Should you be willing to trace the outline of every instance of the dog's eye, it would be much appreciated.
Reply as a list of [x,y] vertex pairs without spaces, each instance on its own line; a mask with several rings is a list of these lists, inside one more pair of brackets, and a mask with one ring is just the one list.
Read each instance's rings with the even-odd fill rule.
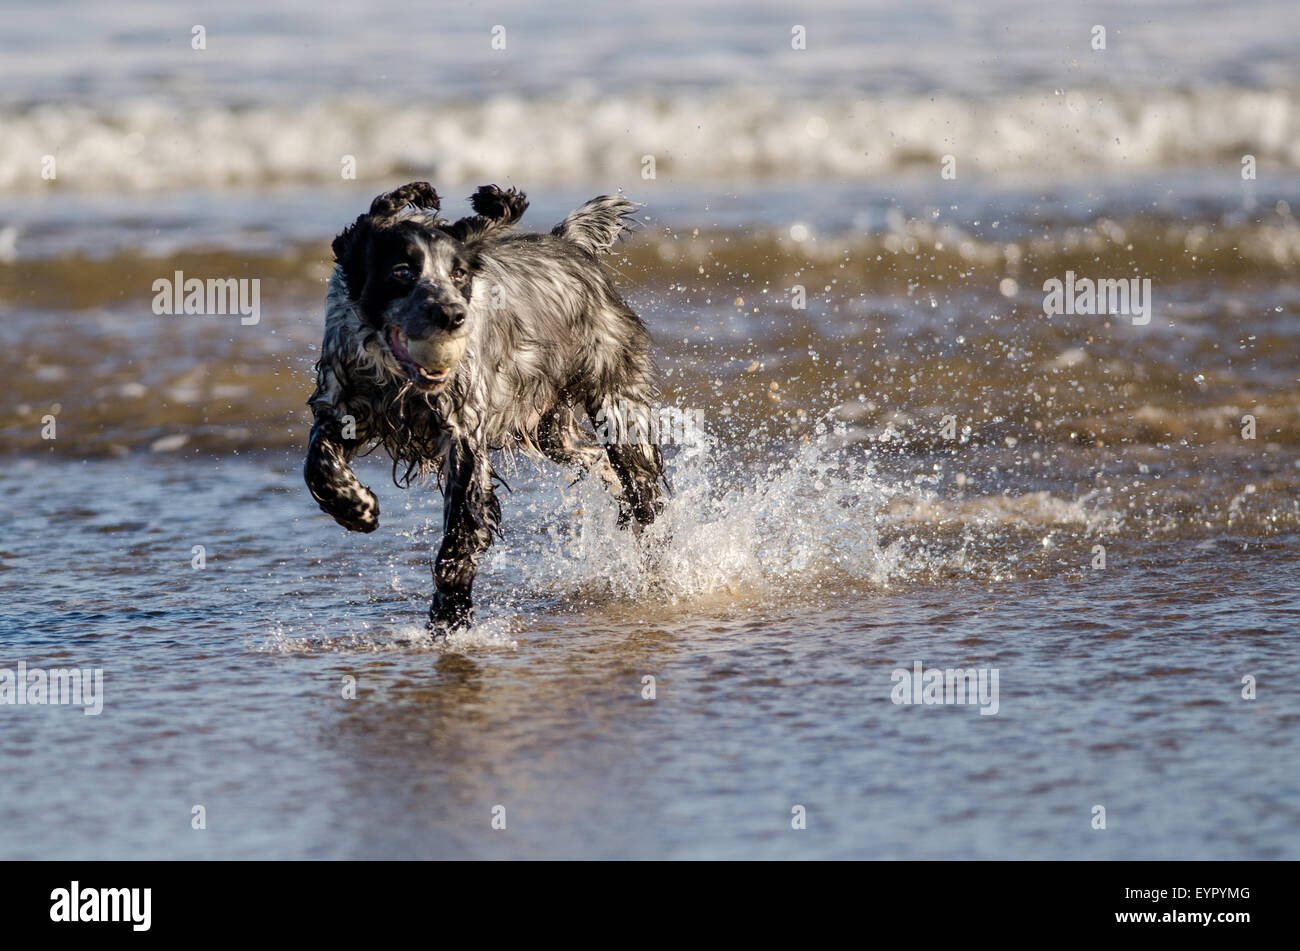
[[452,279],[458,283],[464,281],[467,276],[467,271],[463,268],[458,266],[452,269],[451,273]]
[[398,279],[404,281],[409,281],[413,279],[414,273],[411,267],[406,264],[400,264],[395,266],[392,272],[393,276]]

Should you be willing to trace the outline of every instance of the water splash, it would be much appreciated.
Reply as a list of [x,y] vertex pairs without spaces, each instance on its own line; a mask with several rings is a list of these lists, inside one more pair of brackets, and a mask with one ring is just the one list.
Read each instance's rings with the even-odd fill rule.
[[[787,458],[747,472],[728,458],[711,438],[697,448],[679,453],[671,468],[675,492],[664,515],[638,538],[617,528],[614,508],[595,485],[583,483],[566,496],[539,536],[541,548],[523,559],[534,563],[532,595],[583,600],[612,598],[678,605],[719,595],[790,599],[820,588],[885,588],[898,583],[936,580],[956,575],[1001,580],[1023,571],[1067,538],[1096,532],[1116,519],[1094,499],[1067,500],[1045,491],[966,498],[941,492],[945,472],[932,468],[913,476],[886,475],[874,455],[848,444],[843,426],[818,426]],[[500,569],[519,556],[500,551],[488,565]]]

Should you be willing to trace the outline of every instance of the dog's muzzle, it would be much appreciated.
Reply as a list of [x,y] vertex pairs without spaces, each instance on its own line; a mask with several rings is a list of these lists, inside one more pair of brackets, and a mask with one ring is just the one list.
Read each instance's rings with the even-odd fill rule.
[[428,337],[421,339],[410,338],[398,327],[391,325],[387,328],[386,341],[393,355],[415,385],[429,392],[439,392],[447,386],[453,371],[467,349],[468,334],[436,331]]

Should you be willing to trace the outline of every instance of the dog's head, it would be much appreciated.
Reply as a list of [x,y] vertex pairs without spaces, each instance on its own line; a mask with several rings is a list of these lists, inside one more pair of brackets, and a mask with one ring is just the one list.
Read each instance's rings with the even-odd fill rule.
[[445,389],[464,354],[473,328],[468,325],[479,246],[490,236],[513,225],[528,207],[527,196],[515,189],[504,190],[494,185],[480,187],[470,201],[476,214],[451,223],[439,216],[440,198],[428,182],[415,182],[376,197],[369,210],[333,240],[335,260],[342,270],[350,297],[367,323],[377,331],[394,360],[415,387],[434,394]]
[[414,183],[376,198],[369,211],[337,237],[332,246],[351,298],[366,322],[378,332],[394,361],[417,389],[436,394],[444,389],[465,352],[471,329],[467,324],[475,261],[472,250],[448,229],[454,226],[438,216],[439,198],[428,183]]

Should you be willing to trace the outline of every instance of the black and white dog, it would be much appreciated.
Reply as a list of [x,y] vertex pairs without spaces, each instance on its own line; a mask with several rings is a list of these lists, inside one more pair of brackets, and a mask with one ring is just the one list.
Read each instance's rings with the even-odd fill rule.
[[[384,195],[332,242],[336,265],[327,291],[325,329],[315,391],[309,402],[314,418],[304,476],[320,507],[348,530],[371,533],[379,524],[376,496],[355,477],[348,463],[360,452],[382,446],[393,460],[394,481],[408,486],[415,476],[436,475],[444,495],[444,534],[433,568],[435,587],[429,625],[441,633],[470,624],[471,591],[478,560],[502,529],[490,451],[520,451],[584,469],[602,478],[620,505],[620,523],[638,530],[662,510],[663,460],[658,446],[644,439],[657,390],[649,333],[619,294],[598,255],[608,251],[625,229],[634,204],[616,195],[589,200],[546,235],[510,231],[529,204],[523,193],[485,185],[470,199],[475,215],[451,222],[439,216],[440,199],[430,184],[418,181]],[[582,426],[581,412],[599,424],[600,440]]]

